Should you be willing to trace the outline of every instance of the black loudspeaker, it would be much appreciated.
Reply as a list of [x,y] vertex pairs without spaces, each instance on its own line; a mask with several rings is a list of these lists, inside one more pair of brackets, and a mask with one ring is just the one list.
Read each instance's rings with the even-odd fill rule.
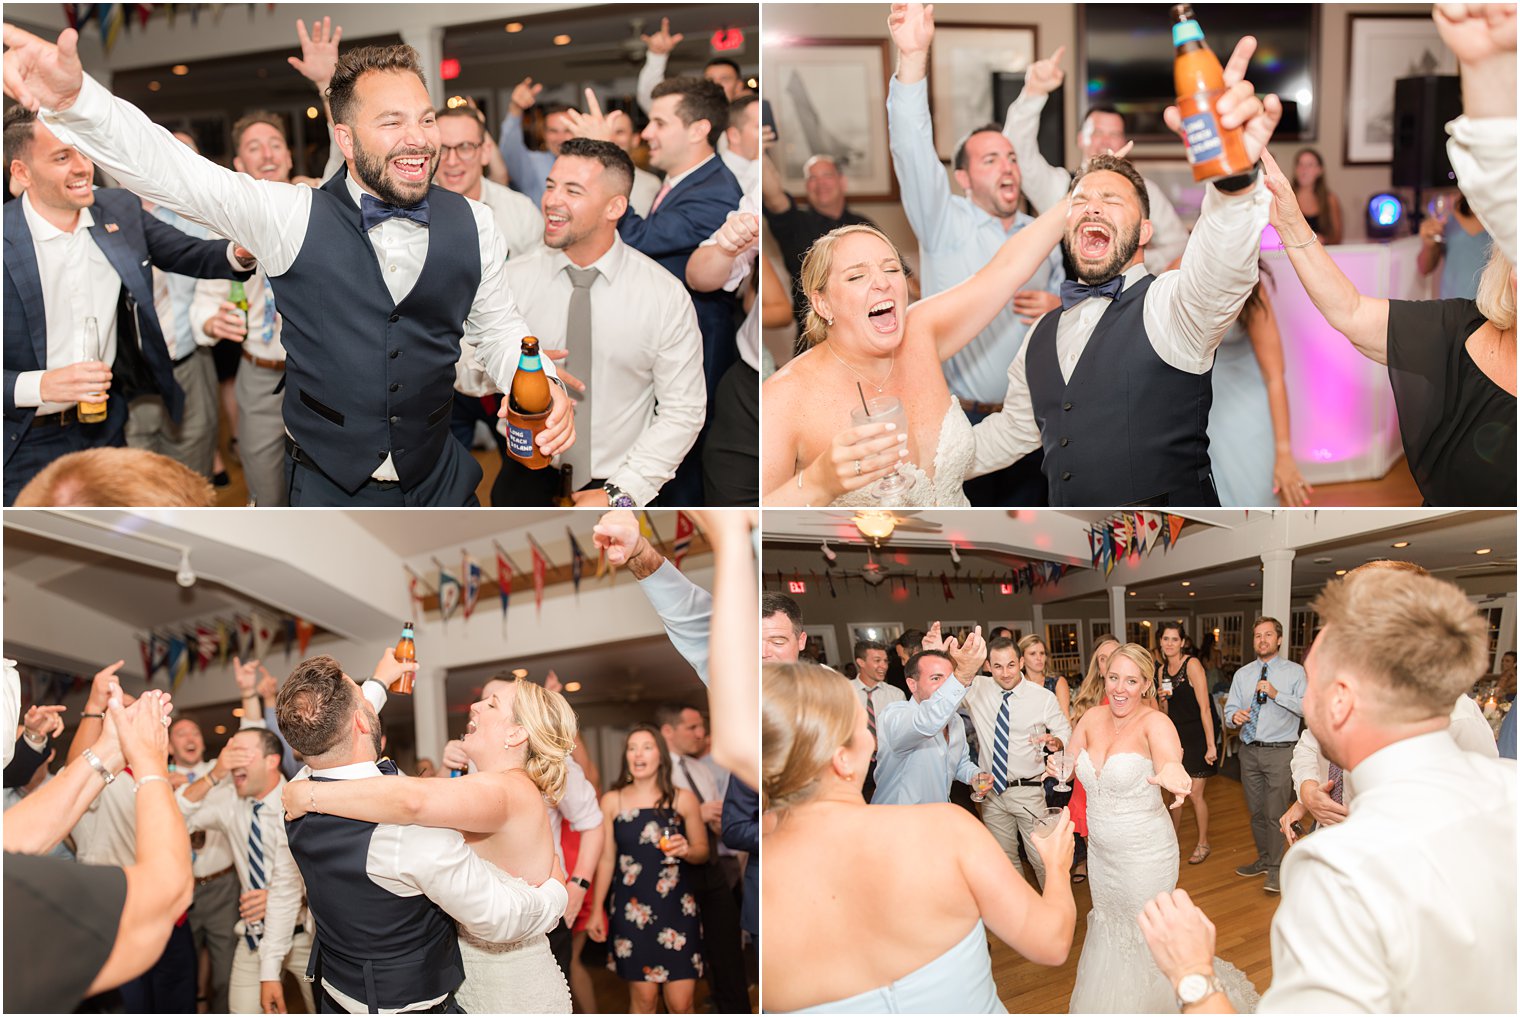
[[[1066,168],[1064,114],[1064,85],[1049,94],[1041,115],[1038,133],[1038,146],[1042,156],[1049,165]],[[1002,124],[1009,106],[1021,92],[1025,76],[1023,72],[993,72],[993,122]]]
[[1455,176],[1447,156],[1445,124],[1462,113],[1460,78],[1449,74],[1397,79],[1395,86],[1395,95],[1391,181],[1394,186],[1428,189],[1455,186]]

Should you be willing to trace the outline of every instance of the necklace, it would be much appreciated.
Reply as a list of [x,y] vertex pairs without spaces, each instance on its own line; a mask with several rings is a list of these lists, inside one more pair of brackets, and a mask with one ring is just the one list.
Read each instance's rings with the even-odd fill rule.
[[895,351],[889,359],[889,368],[886,375],[879,384],[871,381],[845,361],[834,349],[831,343],[827,345],[830,352],[838,362],[864,383],[874,388],[878,395],[882,394],[895,369]]

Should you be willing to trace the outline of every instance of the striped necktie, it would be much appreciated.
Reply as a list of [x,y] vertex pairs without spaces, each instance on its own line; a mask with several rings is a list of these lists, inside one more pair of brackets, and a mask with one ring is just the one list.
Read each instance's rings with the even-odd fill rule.
[[[1249,718],[1242,728],[1241,735],[1243,743],[1254,744],[1256,740],[1256,729],[1261,705],[1258,701],[1257,692],[1253,687],[1251,694]],[[1265,681],[1268,676],[1268,666],[1264,663],[1261,668],[1260,680]]]
[[1006,791],[1008,786],[1008,757],[1010,718],[1011,707],[1010,700],[1013,690],[1003,692],[996,728],[994,747],[993,776],[995,793],[1000,795]]
[[[875,744],[877,736],[877,725],[876,710],[874,704],[874,687],[866,689],[866,706],[868,725],[868,730]],[[873,764],[877,757],[875,748],[873,747],[872,760]]]
[[[250,890],[264,889],[266,882],[265,863],[260,824],[260,813],[264,803],[256,800],[253,804],[253,814],[248,838],[247,855]],[[257,950],[258,942],[262,935],[263,923],[261,921],[245,923],[245,938],[250,951]]]

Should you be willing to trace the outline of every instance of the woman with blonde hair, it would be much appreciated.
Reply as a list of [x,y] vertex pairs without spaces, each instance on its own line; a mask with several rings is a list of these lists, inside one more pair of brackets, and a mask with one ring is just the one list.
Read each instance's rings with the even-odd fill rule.
[[[1108,703],[1088,708],[1075,728],[1067,750],[1076,756],[1076,775],[1086,787],[1092,905],[1069,1012],[1177,1012],[1173,987],[1153,961],[1136,919],[1147,902],[1176,887],[1179,864],[1178,842],[1167,810],[1179,808],[1193,787],[1182,765],[1182,748],[1172,723],[1158,710],[1146,708],[1145,700],[1154,697],[1156,665],[1150,653],[1138,644],[1126,643],[1113,650],[1104,672]],[[1241,1013],[1254,1011],[1255,993],[1246,978],[1232,966],[1216,959],[1214,972]]]
[[1516,502],[1516,279],[1514,267],[1495,245],[1479,282],[1477,299],[1405,301],[1364,296],[1322,247],[1294,197],[1293,188],[1269,153],[1263,152],[1267,185],[1273,196],[1270,215],[1294,269],[1317,310],[1366,357],[1388,367],[1407,465],[1427,506],[1514,506]]
[[[453,780],[393,776],[337,781],[287,783],[282,802],[290,819],[315,811],[372,823],[427,826],[459,830],[476,854],[489,863],[503,881],[524,881],[537,886],[554,874],[556,859],[548,809],[559,802],[576,733],[576,717],[562,695],[520,679],[488,681],[482,700],[472,705],[462,745],[477,771]],[[568,986],[543,934],[511,944],[486,943],[461,930],[459,945],[467,977],[455,996],[466,1012],[567,1013],[572,1009]]]
[[[863,704],[839,674],[810,663],[765,666],[762,722],[764,834],[762,981],[767,1011],[824,1012],[1006,1012],[991,976],[987,931],[1036,964],[1064,964],[1072,941],[1076,912],[1068,878],[1072,847],[1070,820],[1060,813],[1049,834],[1035,839],[1048,878],[1040,895],[1016,871],[990,833],[973,815],[953,804],[868,806],[860,790],[875,747]],[[891,884],[883,886],[883,867],[861,864],[861,845],[892,845]]]
[[[1087,710],[1106,701],[1105,688],[1105,670],[1110,657],[1120,644],[1116,637],[1108,632],[1097,637],[1085,676],[1071,702],[1070,719],[1073,731]],[[1086,814],[1087,801],[1086,790],[1079,779],[1074,776],[1071,781],[1073,788],[1068,805],[1077,837],[1074,868],[1072,878],[1074,884],[1087,880],[1087,846],[1088,828]]]
[[[1066,220],[1066,202],[1061,202],[1009,238],[990,262],[964,282],[909,306],[905,270],[899,252],[883,233],[864,224],[838,228],[816,241],[803,262],[801,288],[810,302],[805,339],[811,347],[775,373],[763,386],[762,488],[766,505],[968,505],[961,484],[975,457],[970,423],[948,387],[941,364],[978,335],[1043,263],[1060,240]],[[871,400],[890,398],[900,401],[906,423],[854,423],[850,415]],[[883,497],[876,483],[896,471],[909,482],[905,492]]]
[[1071,713],[1071,690],[1067,680],[1062,674],[1048,674],[1049,654],[1047,645],[1042,637],[1031,633],[1019,640],[1018,646],[1025,677],[1054,694],[1063,713],[1070,719]]

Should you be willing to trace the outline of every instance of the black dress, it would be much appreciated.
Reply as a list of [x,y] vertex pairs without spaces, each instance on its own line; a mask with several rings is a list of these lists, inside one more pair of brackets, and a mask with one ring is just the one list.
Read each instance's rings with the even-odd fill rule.
[[1388,365],[1407,464],[1427,505],[1445,507],[1512,506],[1516,505],[1516,399],[1486,377],[1466,351],[1466,340],[1486,321],[1474,301],[1463,299],[1428,301],[1389,300]]
[[1192,658],[1185,658],[1180,674],[1167,673],[1164,659],[1158,666],[1158,686],[1163,677],[1170,677],[1174,689],[1168,703],[1168,715],[1176,728],[1183,751],[1183,766],[1190,777],[1203,778],[1217,775],[1217,764],[1211,764],[1206,761],[1207,741],[1196,694],[1187,677],[1187,664]]

